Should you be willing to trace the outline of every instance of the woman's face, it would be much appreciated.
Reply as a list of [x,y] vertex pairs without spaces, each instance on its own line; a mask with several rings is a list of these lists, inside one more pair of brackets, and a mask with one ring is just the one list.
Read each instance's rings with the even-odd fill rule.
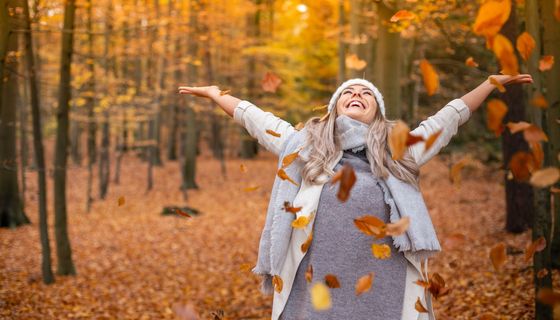
[[378,107],[372,90],[362,85],[351,85],[343,90],[337,102],[336,106],[337,114],[340,115],[346,115],[354,119],[369,125],[373,120]]

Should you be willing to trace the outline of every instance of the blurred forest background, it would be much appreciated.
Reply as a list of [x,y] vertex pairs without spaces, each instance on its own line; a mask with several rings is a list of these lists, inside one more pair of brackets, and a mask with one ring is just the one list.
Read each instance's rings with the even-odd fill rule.
[[560,65],[556,61],[560,56],[560,0],[488,0],[484,1],[378,0],[120,0],[0,0],[0,227],[0,292],[0,317],[7,319],[147,319],[162,318],[263,319],[270,316],[271,299],[258,291],[258,278],[249,271],[254,264],[277,160],[210,101],[178,95],[177,87],[213,84],[296,125],[323,114],[331,94],[342,81],[355,77],[371,80],[384,95],[388,119],[403,119],[411,128],[455,98],[459,98],[493,74],[531,73],[535,83],[496,91],[483,109],[475,113],[439,157],[422,169],[423,192],[445,250],[434,262],[433,270],[445,278],[450,292],[436,302],[436,315],[443,319],[560,319],[558,284],[560,261],[559,147],[560,143]]

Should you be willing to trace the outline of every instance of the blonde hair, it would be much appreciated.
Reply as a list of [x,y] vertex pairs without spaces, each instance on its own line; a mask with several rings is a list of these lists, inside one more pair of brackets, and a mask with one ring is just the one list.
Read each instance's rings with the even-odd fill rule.
[[[402,159],[398,160],[392,160],[388,144],[388,136],[392,126],[397,122],[386,119],[377,109],[373,120],[369,127],[366,139],[366,155],[370,165],[372,173],[378,177],[387,178],[389,173],[397,178],[418,188],[418,182],[419,168],[407,149]],[[335,134],[335,126],[337,115],[336,108],[333,108],[331,112],[326,116],[326,120],[318,117],[313,117],[306,122],[307,138],[304,148],[310,146],[309,160],[305,164],[302,171],[302,177],[306,183],[316,184],[321,182],[318,178],[321,174],[326,173],[329,177],[335,174],[329,166],[341,150],[340,144]]]

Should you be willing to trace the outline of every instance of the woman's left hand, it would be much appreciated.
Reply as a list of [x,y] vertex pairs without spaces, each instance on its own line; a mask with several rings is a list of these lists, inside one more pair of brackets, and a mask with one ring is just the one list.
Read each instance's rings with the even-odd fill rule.
[[507,85],[514,84],[519,84],[532,83],[533,79],[531,75],[529,74],[520,74],[515,76],[509,75],[493,75],[490,77],[494,78],[500,83],[505,86]]

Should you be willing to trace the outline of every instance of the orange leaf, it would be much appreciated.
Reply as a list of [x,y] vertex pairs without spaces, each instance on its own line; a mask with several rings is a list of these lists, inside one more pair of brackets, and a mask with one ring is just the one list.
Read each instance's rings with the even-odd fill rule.
[[547,136],[542,130],[542,129],[537,126],[533,125],[530,125],[529,127],[523,130],[523,135],[525,140],[529,143],[531,143],[543,141],[548,141],[548,137]]
[[428,310],[423,305],[419,297],[418,297],[416,302],[415,304],[415,308],[418,312],[423,313],[428,313]]
[[274,284],[275,292],[276,290],[279,294],[282,291],[283,287],[283,281],[281,277],[277,275],[274,275],[272,280],[273,286]]
[[240,164],[240,170],[242,173],[246,173],[247,172],[247,168],[246,165],[242,164]]
[[313,268],[311,264],[309,264],[307,268],[305,273],[305,277],[307,282],[311,282],[313,277]]
[[507,91],[506,90],[505,88],[495,77],[491,76],[488,79],[490,83],[491,84],[496,86],[499,91],[503,93]]
[[538,188],[545,188],[554,185],[560,178],[560,170],[555,167],[549,167],[533,172],[533,173],[530,179],[530,184]]
[[529,180],[531,173],[534,169],[535,165],[534,164],[534,160],[533,155],[529,153],[524,151],[517,151],[511,158],[509,163],[509,167],[514,177],[517,181],[524,182]]
[[397,160],[401,159],[404,155],[405,150],[410,130],[407,124],[400,120],[398,120],[389,133],[389,145],[391,152],[393,160]]
[[466,239],[465,235],[460,233],[454,233],[446,237],[444,237],[443,243],[446,248],[446,249],[450,250],[456,248],[457,248],[463,245]]
[[261,187],[259,186],[252,186],[244,188],[244,191],[247,192],[252,192],[257,190]]
[[268,129],[266,129],[266,133],[267,133],[273,136],[277,137],[281,137],[281,134],[278,133],[272,130]]
[[226,95],[230,93],[232,91],[230,90],[221,90],[220,92],[220,96]]
[[522,121],[520,122],[508,122],[506,125],[512,134],[522,131],[530,127],[531,125],[532,124]]
[[453,183],[455,186],[459,186],[461,181],[461,170],[470,162],[467,158],[463,158],[452,166],[450,170],[450,178]]
[[325,284],[330,288],[340,288],[340,284],[336,276],[332,274],[326,274],[324,280],[325,280]]
[[282,81],[278,76],[271,72],[267,72],[264,77],[261,84],[264,91],[266,92],[270,92],[275,93],[277,90]]
[[525,263],[528,263],[533,257],[535,253],[535,252],[539,252],[545,249],[546,247],[546,239],[542,236],[541,236],[527,245],[525,252],[525,256],[524,257]]
[[405,145],[408,146],[410,146],[422,141],[424,141],[424,138],[421,136],[411,135],[413,134],[408,133],[406,143]]
[[516,47],[522,58],[526,61],[528,60],[530,56],[536,45],[534,38],[527,32],[525,31],[518,37],[516,43]]
[[425,59],[420,62],[421,71],[423,78],[424,84],[427,92],[429,96],[432,96],[437,90],[439,86],[439,77],[433,66]]
[[367,62],[365,60],[361,60],[356,54],[350,54],[352,55],[347,56],[345,60],[346,67],[350,69],[358,70],[362,70],[363,69],[367,66]]
[[537,300],[544,304],[550,305],[552,306],[556,305],[560,303],[560,293],[556,291],[554,291],[550,288],[540,288],[537,294]]
[[480,8],[479,10],[473,26],[473,31],[475,34],[484,36],[487,38],[495,36],[500,30],[509,17],[511,9],[511,1],[509,0],[502,1],[498,0],[491,0],[485,2]]
[[499,243],[491,249],[490,254],[490,258],[495,269],[497,272],[507,261],[506,248],[504,243]]
[[539,70],[543,72],[548,70],[552,69],[552,68],[554,64],[554,56],[550,55],[546,55],[541,58],[539,62]]
[[306,216],[301,216],[299,217],[293,221],[292,220],[292,224],[291,224],[293,228],[300,228],[300,229],[305,227],[309,224],[310,220],[310,217]]
[[353,219],[355,225],[360,231],[369,236],[374,236],[379,239],[386,236],[386,226],[384,222],[378,218],[374,216],[369,215],[365,215],[358,218]]
[[544,109],[548,108],[548,102],[544,96],[542,94],[538,93],[537,92],[531,101],[531,104],[536,107],[539,108]]
[[427,138],[425,142],[425,152],[430,149],[433,144],[441,134],[443,129],[440,129],[440,130],[434,133]]
[[401,20],[413,20],[416,16],[415,14],[406,10],[399,10],[398,12],[393,15],[390,19],[390,22],[397,22]]
[[391,251],[390,247],[386,244],[381,244],[381,245],[373,243],[371,247],[373,256],[376,258],[381,259],[386,259],[390,257],[391,255]]
[[285,201],[283,205],[283,210],[290,213],[295,214],[301,210],[303,208],[301,207],[292,207],[289,201]]
[[340,180],[339,189],[337,193],[337,198],[342,202],[347,201],[350,195],[350,192],[354,184],[355,184],[356,178],[354,171],[351,165],[345,163],[342,168],[333,176],[331,180],[331,184],[333,184]]
[[537,170],[541,169],[543,161],[544,161],[544,152],[542,148],[542,144],[539,142],[534,142],[530,143],[531,153],[533,157],[533,161],[534,169]]
[[355,285],[355,289],[356,295],[359,295],[370,290],[373,280],[375,274],[374,272],[370,272],[369,274],[363,276],[358,279]]
[[496,136],[499,136],[503,130],[502,120],[508,111],[508,109],[504,102],[498,99],[493,99],[488,102],[487,107],[487,126],[490,130],[494,132]]
[[504,36],[498,33],[494,38],[493,45],[493,50],[496,56],[499,61],[502,68],[502,73],[509,75],[515,75],[519,74],[518,70],[519,68],[517,58],[514,52],[513,47],[509,39]]
[[299,151],[295,152],[285,156],[282,160],[282,168],[285,168],[291,164],[297,158],[299,154]]
[[437,273],[433,273],[430,278],[429,284],[430,282],[429,290],[432,295],[437,299],[449,293],[449,289],[445,287],[445,282],[442,276]]
[[124,196],[120,196],[118,199],[118,206],[121,206],[125,204],[125,198]]
[[468,57],[465,62],[466,65],[470,67],[477,67],[480,65],[476,62],[475,62],[473,57]]
[[282,168],[278,170],[277,175],[283,180],[287,180],[293,184],[297,186],[299,186],[299,184],[290,178],[284,170],[283,168]]
[[300,248],[303,253],[307,252],[312,242],[313,236],[313,232],[311,231],[306,241],[302,244]]
[[180,210],[182,209],[176,208],[175,211],[176,214],[190,218],[193,216],[189,215],[187,212]]
[[410,224],[410,217],[406,216],[405,216],[395,223],[390,223],[386,225],[386,234],[389,236],[396,236],[400,235],[405,232],[408,228]]

